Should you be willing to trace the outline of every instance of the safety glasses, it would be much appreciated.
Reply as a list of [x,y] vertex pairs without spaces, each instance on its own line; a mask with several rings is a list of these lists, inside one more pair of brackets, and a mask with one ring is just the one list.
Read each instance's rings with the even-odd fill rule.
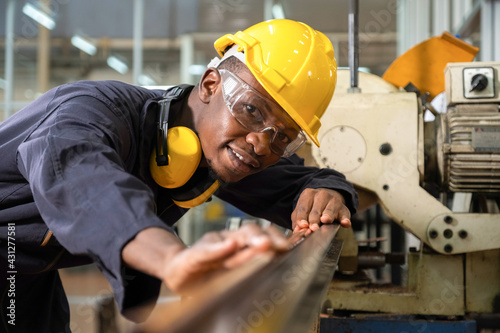
[[288,157],[295,153],[306,141],[306,135],[301,129],[281,107],[274,101],[265,97],[233,73],[223,69],[219,69],[222,79],[222,93],[224,101],[233,117],[245,128],[251,132],[256,132],[261,133],[265,132],[269,134],[269,143],[271,151],[275,154],[282,157]]

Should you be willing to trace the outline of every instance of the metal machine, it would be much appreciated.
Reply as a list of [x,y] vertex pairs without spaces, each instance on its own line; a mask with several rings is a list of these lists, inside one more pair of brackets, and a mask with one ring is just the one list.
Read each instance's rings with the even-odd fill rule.
[[[408,253],[408,283],[402,287],[381,286],[366,282],[333,281],[327,297],[328,307],[334,310],[346,310],[421,315],[467,316],[473,314],[490,314],[500,310],[500,62],[495,62],[448,63],[443,74],[445,78],[445,113],[439,113],[415,93],[405,91],[374,75],[359,72],[359,92],[353,93],[349,86],[348,70],[340,71],[336,92],[330,105],[322,119],[322,125],[318,137],[322,148],[312,147],[313,158],[319,166],[333,168],[343,173],[359,190],[362,207],[379,203],[387,214],[398,224],[421,240],[421,249]],[[424,113],[428,109],[435,114],[435,121],[424,122]],[[344,244],[344,250],[352,248],[356,241],[353,234]]]
[[184,297],[180,303],[167,303],[159,304],[146,322],[136,326],[133,332],[143,333],[206,332],[212,333],[229,332],[262,333],[291,333],[318,332],[318,309],[333,275],[343,242],[334,238],[341,226],[332,224],[323,226],[305,239],[302,234],[296,234],[289,240],[295,245],[292,250],[275,256],[270,253],[264,253],[231,270],[221,270],[206,277],[203,283],[189,290],[189,297]]

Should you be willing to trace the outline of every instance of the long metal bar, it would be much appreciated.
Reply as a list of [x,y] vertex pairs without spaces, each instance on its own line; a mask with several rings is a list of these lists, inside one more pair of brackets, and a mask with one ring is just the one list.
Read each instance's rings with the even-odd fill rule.
[[180,41],[181,41],[180,58],[180,74],[181,82],[187,84],[195,84],[194,79],[189,70],[190,66],[194,63],[194,50],[195,40],[192,34],[186,34],[181,36]]
[[429,38],[430,30],[430,15],[429,15],[431,7],[430,4],[430,0],[415,0],[414,3],[415,8],[413,13],[415,16],[415,24],[416,40],[415,45],[424,41]]
[[[37,59],[37,93],[45,93],[49,89],[50,73],[50,51],[51,47],[50,34],[50,30],[44,26],[38,23],[38,36]],[[50,8],[50,0],[40,0],[40,8]]]
[[494,33],[493,38],[493,42],[492,42],[494,49],[493,61],[499,61],[500,59],[500,44],[498,41],[500,37],[500,1],[496,0],[495,0],[494,5],[494,12],[493,16],[494,18],[493,20],[494,24],[492,29]]
[[464,14],[466,15],[457,29],[453,33],[463,39],[468,38],[473,33],[475,28],[480,25],[481,9],[482,4],[485,0],[479,0],[473,4],[472,8],[469,12]]
[[487,0],[482,3],[481,8],[481,38],[480,53],[481,61],[493,61],[493,46],[492,42],[494,37],[494,31],[491,30],[494,25],[494,21],[493,1]]
[[441,35],[445,31],[450,31],[451,26],[450,23],[450,0],[434,0],[432,4],[433,8],[433,36],[437,36]]
[[133,332],[205,332],[209,333],[224,332],[297,333],[307,332],[318,315],[324,298],[334,273],[343,242],[334,239],[340,225],[323,225],[321,228],[304,239],[292,250],[276,257],[264,256],[248,263],[234,270],[226,271],[212,279],[208,279],[189,299],[177,304],[158,305],[154,315],[144,324],[137,327]]
[[349,5],[349,25],[348,29],[349,35],[349,56],[350,78],[350,87],[349,92],[359,92],[358,83],[359,52],[359,0],[350,0]]
[[264,3],[264,15],[263,13],[264,20],[268,20],[273,19],[272,11],[273,3],[274,5],[274,0],[265,0]]
[[468,15],[471,11],[473,6],[472,4],[472,0],[455,0],[454,2],[453,0],[452,13],[453,17],[452,22],[453,31],[458,31],[466,19]]
[[142,47],[143,37],[144,6],[144,0],[134,0],[133,28],[133,36],[134,40],[133,49],[133,82],[136,86],[140,84],[140,76],[142,75],[143,65],[143,51]]
[[397,55],[399,56],[403,54],[408,48],[408,41],[409,33],[406,20],[406,14],[408,6],[408,2],[401,0],[397,0],[398,15],[396,15],[397,25]]
[[8,0],[5,15],[6,19],[5,54],[5,82],[4,101],[5,99],[4,108],[4,115],[3,120],[7,119],[10,115],[12,104],[13,95],[14,51],[14,30],[15,8],[16,0]]

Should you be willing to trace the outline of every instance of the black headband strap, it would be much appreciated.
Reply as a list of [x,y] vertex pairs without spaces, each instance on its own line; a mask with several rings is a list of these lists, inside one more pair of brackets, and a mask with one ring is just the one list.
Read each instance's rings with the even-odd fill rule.
[[168,156],[167,139],[168,123],[171,105],[172,101],[179,100],[183,98],[192,90],[193,86],[184,84],[182,85],[176,86],[166,91],[163,97],[163,99],[158,102],[160,107],[158,114],[157,129],[156,158],[156,162],[158,166],[163,166],[168,165]]

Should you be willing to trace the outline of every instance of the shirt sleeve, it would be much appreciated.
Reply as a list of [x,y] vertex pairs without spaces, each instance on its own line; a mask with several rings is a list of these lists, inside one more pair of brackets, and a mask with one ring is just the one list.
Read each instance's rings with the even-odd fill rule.
[[144,182],[125,170],[125,161],[133,157],[131,147],[134,143],[134,133],[129,122],[123,112],[112,109],[92,96],[79,96],[59,105],[18,148],[17,163],[19,170],[28,181],[36,204],[42,218],[60,244],[72,254],[90,256],[108,279],[114,291],[116,301],[122,311],[158,296],[161,281],[124,267],[121,256],[122,248],[140,231],[149,227],[158,227],[174,232],[171,228],[163,223],[155,214],[154,195]]
[[246,177],[237,183],[225,185],[216,193],[218,197],[252,216],[260,217],[287,228],[291,228],[291,215],[301,193],[305,188],[327,188],[335,190],[342,194],[352,215],[354,215],[358,206],[358,196],[352,184],[346,180],[344,175],[332,169],[321,169],[314,167],[307,167],[303,165],[303,159],[295,155],[288,158],[283,158],[276,164],[256,174]]

